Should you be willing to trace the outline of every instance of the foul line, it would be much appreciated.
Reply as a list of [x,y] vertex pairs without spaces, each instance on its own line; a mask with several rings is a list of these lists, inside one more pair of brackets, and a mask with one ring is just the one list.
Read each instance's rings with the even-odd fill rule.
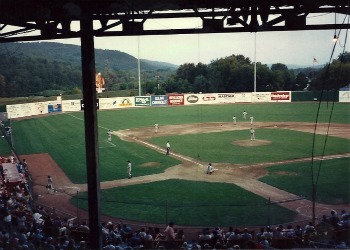
[[[84,121],[84,119],[78,117],[71,114],[67,114],[69,113],[65,114],[68,115],[74,118],[79,120]],[[98,125],[97,127],[107,130],[109,130],[108,128]],[[114,146],[112,147],[116,147],[116,145],[111,142],[109,142],[107,139],[106,142],[111,143],[110,144]],[[110,148],[108,147],[98,147],[101,148]]]
[[[154,149],[159,151],[166,152],[164,149],[149,143],[127,135],[123,134],[119,132],[115,132],[115,134],[118,134],[122,136],[127,137],[131,139],[147,146]],[[204,166],[203,165],[191,159],[184,157],[184,156],[172,153],[171,155],[175,156],[186,161],[191,162],[200,166]]]
[[[131,139],[147,146],[154,149],[162,152],[166,152],[167,151],[159,147],[149,143],[129,136],[121,133],[119,132],[114,132],[114,134],[118,134],[122,136],[127,137]],[[203,165],[191,159],[184,157],[184,156],[172,153],[172,155],[184,160],[198,165],[202,167]],[[81,120],[83,121],[84,119],[77,117],[71,114],[66,114],[68,115],[79,120]],[[98,125],[98,127],[104,129],[108,130],[109,129]],[[109,143],[115,146],[116,148],[116,145],[110,142]]]

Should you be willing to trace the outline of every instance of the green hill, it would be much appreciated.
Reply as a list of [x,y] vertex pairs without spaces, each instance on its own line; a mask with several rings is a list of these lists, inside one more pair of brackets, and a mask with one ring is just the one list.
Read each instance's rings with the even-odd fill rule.
[[[81,74],[81,47],[76,45],[72,45],[50,42],[35,42],[33,43],[16,43],[0,44],[0,85],[4,91],[1,91],[0,97],[4,97],[25,96],[34,95],[46,90],[59,90],[68,91],[77,88],[81,88],[82,79]],[[101,72],[109,82],[109,89],[121,89],[121,85],[126,84],[132,88],[132,81],[137,80],[138,59],[121,51],[95,49],[95,64],[96,72]],[[141,71],[145,77],[151,78],[155,75],[164,74],[170,74],[176,70],[177,66],[169,63],[157,62],[146,60],[141,60]]]

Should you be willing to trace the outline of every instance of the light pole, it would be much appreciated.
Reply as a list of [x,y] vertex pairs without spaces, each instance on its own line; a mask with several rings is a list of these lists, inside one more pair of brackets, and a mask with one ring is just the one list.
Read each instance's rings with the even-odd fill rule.
[[254,92],[256,92],[256,32],[255,32],[254,47]]
[[138,35],[138,82],[139,96],[141,96],[141,74],[140,70],[141,72],[140,59],[140,49],[139,42],[140,38]]

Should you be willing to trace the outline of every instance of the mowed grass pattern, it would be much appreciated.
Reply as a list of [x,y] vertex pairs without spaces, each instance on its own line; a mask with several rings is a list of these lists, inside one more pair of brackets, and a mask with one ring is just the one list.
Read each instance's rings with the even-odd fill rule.
[[[170,220],[175,221],[177,225],[209,226],[218,225],[222,226],[239,225],[245,225],[249,226],[258,225],[267,225],[270,216],[271,223],[279,223],[288,222],[297,213],[275,205],[270,205],[270,215],[267,211],[266,200],[260,197],[234,185],[228,184],[197,182],[181,180],[170,180],[151,183],[115,188],[107,190],[102,190],[102,209],[104,214],[124,219],[132,218],[139,221],[148,222],[163,223]],[[85,192],[78,202],[85,208],[87,208],[87,196]],[[140,196],[140,190],[142,190],[142,196]]]
[[[289,130],[284,130],[275,128],[267,129],[256,129],[256,139],[261,140],[270,141],[268,145],[245,147],[233,144],[238,140],[250,140],[250,134],[249,129],[244,130],[210,133],[201,133],[195,134],[152,138],[151,142],[155,143],[161,147],[166,140],[170,140],[173,151],[207,162],[224,162],[236,164],[251,164],[265,162],[271,162],[294,159],[310,157],[312,152],[313,138],[313,134],[309,133]],[[336,154],[350,152],[350,145],[349,140],[333,137],[328,137],[325,154]],[[315,140],[314,156],[322,155],[323,151],[324,142],[326,138],[324,135],[316,135]]]
[[[212,122],[232,122],[232,116],[236,114],[238,122],[242,121],[241,114],[245,109],[258,122],[315,122],[319,103],[288,103],[286,104],[239,104],[227,105],[149,108],[142,108],[98,111],[99,137],[100,175],[101,181],[126,178],[126,162],[129,158],[133,163],[133,176],[137,176],[161,173],[167,168],[179,164],[177,160],[134,143],[123,141],[113,135],[112,144],[106,143],[107,129],[116,131],[121,129],[151,127],[157,122],[161,125]],[[250,197],[257,202],[261,199],[231,184],[206,183],[176,180],[109,189],[102,191],[102,211],[114,217],[151,222],[177,218],[188,225],[231,225],[257,225],[256,216],[251,223],[241,214],[254,212],[256,206],[243,198]],[[246,164],[260,161],[267,162],[283,159],[310,157],[312,152],[311,146],[312,134],[278,129],[256,129],[256,139],[270,140],[272,144],[253,148],[253,150],[233,145],[232,142],[237,139],[249,139],[249,131],[237,131],[203,134],[191,135],[152,139],[152,141],[164,147],[166,140],[171,140],[173,150],[204,161],[228,162]],[[86,183],[85,144],[83,112],[63,114],[12,122],[14,130],[14,144],[18,154],[49,153],[74,183]],[[331,117],[332,103],[320,105],[319,122],[328,122],[330,118],[332,122],[350,124],[349,104],[336,104]],[[334,152],[349,152],[349,140],[329,137],[327,141],[326,154]],[[278,223],[292,220],[295,213],[275,205],[271,219]],[[325,140],[325,136],[316,136],[316,154],[322,154],[322,146]],[[197,193],[203,193],[213,204],[201,203],[202,196]],[[307,185],[299,184],[296,190],[305,189],[303,193],[307,193],[308,189]],[[155,162],[154,167],[141,167],[148,162]],[[261,221],[263,225],[269,216],[265,212]],[[149,207],[160,202],[162,203],[156,208]],[[268,211],[267,206],[263,205],[261,211]],[[149,189],[157,191],[148,196]],[[235,212],[226,214],[226,208]],[[350,176],[341,176],[340,181]],[[174,209],[178,204],[184,207]],[[81,201],[80,206],[87,208]],[[336,179],[332,186],[336,187]],[[277,187],[282,183],[275,183]],[[82,198],[87,194],[80,194]],[[167,205],[164,205],[164,196]],[[226,207],[223,211],[220,207]],[[168,218],[164,217],[167,212]]]
[[298,195],[307,197],[311,201],[312,194],[311,190],[312,180],[316,185],[317,194],[316,197],[316,202],[327,204],[350,204],[350,198],[349,192],[350,188],[350,157],[346,158],[327,160],[304,163],[295,163],[278,166],[274,166],[267,168],[268,172],[268,175],[261,178],[259,180],[268,184]]

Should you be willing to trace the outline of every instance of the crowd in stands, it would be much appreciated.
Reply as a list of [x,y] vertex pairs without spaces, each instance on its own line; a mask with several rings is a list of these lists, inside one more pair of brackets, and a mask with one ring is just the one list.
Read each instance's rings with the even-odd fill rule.
[[[344,210],[339,213],[332,211],[329,215],[325,215],[317,224],[310,222],[305,225],[285,225],[261,227],[259,231],[246,228],[236,228],[232,226],[224,229],[219,227],[205,228],[199,231],[196,237],[186,237],[186,230],[177,226],[172,221],[164,228],[154,227],[132,226],[124,223],[102,222],[103,250],[124,249],[280,249],[303,248],[349,248],[349,243],[350,214]],[[89,249],[89,225],[85,222],[73,217],[59,217],[50,210],[38,205],[33,207],[32,198],[29,191],[27,177],[28,166],[25,160],[18,161],[13,157],[0,157],[0,163],[16,163],[17,171],[23,175],[23,180],[15,185],[6,185],[4,171],[1,172],[0,201],[0,250],[34,249],[55,250],[80,250]]]

